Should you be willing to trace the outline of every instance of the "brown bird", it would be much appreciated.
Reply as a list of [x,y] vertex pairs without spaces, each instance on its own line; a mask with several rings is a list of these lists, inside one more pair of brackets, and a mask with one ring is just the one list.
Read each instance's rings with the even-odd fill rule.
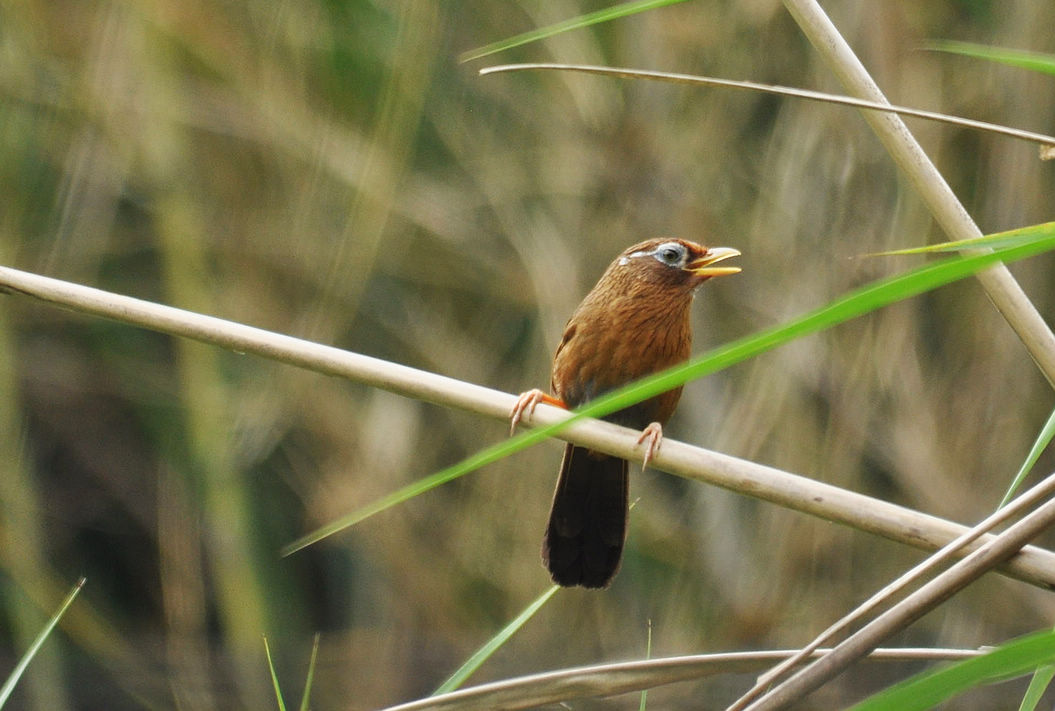
[[[691,347],[690,306],[695,289],[710,277],[739,273],[741,268],[715,265],[741,252],[725,247],[707,248],[685,239],[652,239],[629,248],[611,264],[568,321],[554,357],[551,376],[552,397],[537,389],[522,393],[511,413],[512,429],[541,402],[574,409],[614,389],[688,359]],[[626,534],[628,513],[628,461],[570,444],[566,445],[542,550],[543,560],[557,585],[606,588],[619,568]],[[680,387],[604,417],[611,422],[643,431],[638,443],[645,443],[645,468],[662,440],[662,426],[673,414],[681,393]]]

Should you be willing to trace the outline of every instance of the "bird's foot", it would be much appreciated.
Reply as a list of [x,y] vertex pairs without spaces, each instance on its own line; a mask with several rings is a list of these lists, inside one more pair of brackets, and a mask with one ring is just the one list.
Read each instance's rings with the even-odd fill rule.
[[530,419],[538,403],[543,403],[564,409],[568,408],[562,400],[548,395],[536,388],[520,394],[510,413],[511,426],[510,435],[514,433],[517,426],[524,418]]
[[645,449],[642,466],[642,471],[646,470],[655,453],[659,450],[663,438],[662,429],[662,425],[658,422],[651,422],[643,431],[637,442],[639,444],[645,443]]

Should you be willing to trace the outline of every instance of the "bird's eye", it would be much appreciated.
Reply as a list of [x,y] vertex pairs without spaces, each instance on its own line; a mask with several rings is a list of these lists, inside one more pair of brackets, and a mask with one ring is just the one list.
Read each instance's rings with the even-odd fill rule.
[[684,248],[676,244],[668,244],[662,245],[656,249],[654,256],[663,263],[669,266],[679,266],[684,257]]

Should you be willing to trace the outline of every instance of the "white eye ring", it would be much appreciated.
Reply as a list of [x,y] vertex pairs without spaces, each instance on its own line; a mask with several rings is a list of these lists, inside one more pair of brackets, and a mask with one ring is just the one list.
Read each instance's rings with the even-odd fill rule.
[[662,263],[669,266],[679,266],[683,265],[686,258],[686,251],[683,245],[673,242],[660,245],[653,251],[653,256]]
[[678,242],[671,241],[661,244],[649,251],[639,251],[620,258],[619,264],[624,267],[632,258],[651,257],[668,267],[684,267],[688,259],[688,251],[684,245]]
[[[682,267],[686,262],[688,255],[685,246],[678,242],[671,241],[661,244],[649,251],[641,251],[630,254],[628,258],[636,258],[640,257],[651,256],[664,265],[672,267]],[[627,263],[621,259],[621,264]]]

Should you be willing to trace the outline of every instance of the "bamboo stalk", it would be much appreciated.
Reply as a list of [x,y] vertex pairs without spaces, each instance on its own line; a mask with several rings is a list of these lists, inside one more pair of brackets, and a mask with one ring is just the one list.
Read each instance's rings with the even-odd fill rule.
[[[878,617],[823,656],[772,689],[747,708],[751,711],[782,708],[799,700],[847,668],[890,635],[906,627],[1009,556],[1055,521],[1055,503],[1048,502],[965,558]],[[892,113],[865,111],[863,115],[922,197],[935,218],[953,241],[981,236],[981,232],[898,115]],[[1015,331],[1051,385],[1055,386],[1055,336],[1004,264],[976,274],[993,303]],[[785,5],[811,42],[850,93],[872,102],[888,101],[816,0],[784,0]],[[732,707],[737,708],[760,689],[758,685]]]
[[[899,116],[892,112],[863,111],[862,115],[924,200],[935,219],[953,241],[979,237],[982,233]],[[1051,385],[1055,388],[1055,336],[1005,265],[999,265],[980,272],[976,276],[993,303],[1022,341],[1029,353]],[[784,0],[784,4],[815,48],[851,94],[868,101],[889,104],[883,93],[816,0]]]
[[852,625],[878,609],[912,584],[923,581],[925,577],[938,570],[940,566],[952,559],[963,546],[996,527],[1026,512],[1032,507],[1055,493],[1055,472],[1021,495],[1008,505],[995,511],[966,533],[894,580],[817,636],[812,642],[759,677],[754,686],[726,711],[741,711],[773,685],[791,669],[810,657],[821,645],[830,644],[833,639],[850,629]]
[[746,711],[777,711],[800,699],[843,671],[850,665],[868,655],[882,640],[906,627],[948,599],[1011,555],[1027,542],[1043,532],[1055,523],[1055,500],[1050,500],[981,548],[962,560],[884,613],[808,666],[777,686],[756,702],[746,707]]
[[[516,398],[510,394],[387,361],[217,318],[5,267],[0,267],[0,291],[25,295],[66,308],[271,359],[324,374],[341,377],[406,396],[506,421]],[[728,489],[926,550],[937,550],[968,530],[962,525],[798,475],[666,438],[649,466],[674,474]],[[586,419],[571,424],[558,435],[561,439],[627,459],[640,460],[639,433],[607,422]],[[1055,589],[1055,552],[1028,546],[1000,569],[1005,574],[1045,589]],[[569,412],[540,404],[531,422],[545,426],[568,419]],[[990,535],[964,548],[963,556],[994,537]]]
[[[390,707],[383,711],[455,711],[532,708],[568,700],[626,693],[719,674],[751,673],[791,654],[789,650],[768,650],[756,652],[735,652],[650,659],[560,670],[498,681],[426,698]],[[874,650],[868,660],[878,662],[935,661],[958,661],[972,658],[980,654],[978,650],[894,648]],[[818,650],[818,655],[829,650]]]

